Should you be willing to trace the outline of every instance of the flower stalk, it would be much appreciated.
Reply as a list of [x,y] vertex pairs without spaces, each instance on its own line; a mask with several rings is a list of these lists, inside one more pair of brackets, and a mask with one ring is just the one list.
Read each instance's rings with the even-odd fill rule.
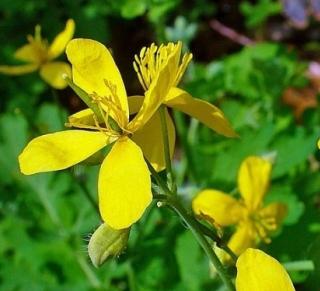
[[169,187],[173,194],[177,192],[177,188],[172,168],[171,161],[169,145],[168,127],[167,124],[166,120],[165,111],[166,109],[164,105],[161,105],[159,109],[161,125],[161,129],[162,133],[164,148],[165,163],[166,167],[168,181]]
[[[170,187],[168,188],[167,184],[163,182],[163,181],[156,171],[155,171],[150,163],[147,163],[152,175],[161,189],[165,194],[158,194],[154,195],[154,198],[168,205],[172,210],[176,212],[189,228],[200,245],[216,269],[221,279],[229,291],[234,291],[235,289],[232,280],[227,271],[213,249],[212,245],[208,241],[206,237],[209,234],[203,232],[203,228],[207,228],[197,221],[193,216],[188,214],[188,213],[177,198],[177,189],[172,170],[167,127],[165,116],[165,107],[162,105],[159,109],[160,113],[162,133],[166,166],[167,173],[167,177]],[[229,255],[231,252],[231,257],[235,259],[235,256],[229,249],[225,250],[225,244],[221,244],[221,239],[219,238],[218,242]],[[217,242],[218,236],[215,236],[210,230],[210,238]]]
[[200,245],[207,255],[211,262],[215,267],[221,279],[229,291],[234,291],[235,289],[232,280],[227,271],[214,251],[212,245],[208,241],[200,226],[198,225],[200,224],[193,216],[189,215],[185,209],[174,195],[169,196],[160,194],[153,196],[158,200],[168,205],[172,210],[176,212],[189,228]]

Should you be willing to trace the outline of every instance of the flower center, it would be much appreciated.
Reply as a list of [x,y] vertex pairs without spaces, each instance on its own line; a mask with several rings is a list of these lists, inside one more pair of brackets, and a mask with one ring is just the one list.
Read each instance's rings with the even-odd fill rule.
[[35,55],[37,56],[38,62],[40,64],[47,62],[48,58],[48,44],[47,40],[42,39],[41,34],[41,28],[38,24],[35,28],[35,34],[34,36],[30,35],[27,36],[27,38],[30,44],[31,45]]
[[259,211],[253,212],[255,213],[250,214],[249,218],[252,223],[254,229],[256,233],[260,240],[265,242],[266,243],[270,243],[271,241],[269,237],[268,237],[270,232],[274,231],[277,229],[277,225],[276,218],[272,216],[265,214],[258,210]]
[[93,103],[96,103],[99,109],[101,116],[105,116],[105,123],[116,123],[117,127],[113,129],[119,132],[127,132],[126,128],[128,121],[125,110],[122,108],[121,104],[120,99],[117,93],[117,89],[116,85],[109,81],[105,80],[103,81],[108,89],[109,95],[105,96],[98,96],[95,92],[90,95]]
[[192,58],[192,54],[188,53],[184,54],[181,60],[181,53],[182,43],[178,42],[177,44],[171,43],[167,45],[160,45],[159,47],[154,44],[147,48],[145,47],[141,50],[139,56],[135,54],[135,59],[133,63],[134,68],[137,73],[140,82],[144,90],[147,91],[151,84],[156,78],[161,70],[167,63],[169,58],[173,58],[169,65],[169,81],[170,87],[177,86],[181,79],[188,65]]
[[94,113],[89,114],[84,113],[84,116],[81,116],[81,112],[70,117],[69,118],[69,123],[66,123],[66,126],[85,129],[93,130],[97,130],[104,133],[108,138],[117,139],[123,136],[130,136],[131,132],[126,129],[128,122],[127,118],[126,113],[121,106],[119,98],[117,94],[117,89],[115,85],[105,79],[104,82],[108,89],[109,95],[101,96],[95,92],[89,94],[92,105],[91,109]]

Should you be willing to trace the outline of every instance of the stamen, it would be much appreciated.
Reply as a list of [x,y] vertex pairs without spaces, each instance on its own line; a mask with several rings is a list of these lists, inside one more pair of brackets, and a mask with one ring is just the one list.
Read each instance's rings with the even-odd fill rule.
[[270,233],[276,230],[277,228],[276,218],[262,214],[259,211],[250,216],[250,220],[252,221],[254,229],[255,229],[256,233],[260,240],[264,241],[266,243],[270,243],[271,239],[268,237]]
[[156,78],[163,67],[163,66],[167,64],[168,59],[172,56],[169,66],[169,82],[170,86],[176,86],[180,81],[188,65],[192,58],[192,54],[188,53],[183,56],[181,61],[181,55],[182,43],[178,42],[177,44],[169,43],[166,45],[161,44],[158,48],[153,42],[149,48],[144,47],[140,52],[139,55],[135,55],[133,65],[134,69],[138,76],[139,81],[141,84],[144,90],[147,90],[151,84]]
[[181,65],[179,67],[174,86],[177,86],[179,83],[187,68],[189,64],[192,59],[193,55],[190,53],[188,53],[183,56]]
[[132,133],[125,128],[127,121],[127,117],[125,111],[121,107],[120,99],[117,94],[117,89],[115,85],[109,81],[104,80],[105,84],[110,91],[111,95],[101,97],[95,93],[91,94],[92,102],[96,103],[98,107],[100,114],[102,117],[106,128],[109,132],[113,132],[117,136],[125,134],[129,135]]
[[38,59],[39,64],[46,62],[48,57],[48,41],[44,39],[42,39],[41,34],[41,27],[40,25],[36,25],[35,30],[35,34],[34,36],[30,35],[26,36],[28,41],[32,47]]

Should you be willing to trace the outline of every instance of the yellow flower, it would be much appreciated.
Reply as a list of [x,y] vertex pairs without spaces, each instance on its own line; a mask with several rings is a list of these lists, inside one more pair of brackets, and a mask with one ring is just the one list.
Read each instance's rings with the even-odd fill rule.
[[57,89],[62,89],[66,87],[67,83],[62,77],[63,74],[71,75],[71,71],[70,67],[67,63],[59,61],[52,61],[63,53],[67,44],[73,36],[75,27],[74,20],[69,19],[64,30],[56,36],[50,46],[47,41],[41,37],[41,28],[38,24],[35,28],[35,36],[29,35],[27,38],[29,43],[16,50],[14,57],[20,61],[26,62],[28,64],[13,66],[6,66],[4,65],[0,66],[0,73],[12,75],[19,75],[33,72],[39,70],[40,75],[48,84]]
[[[146,92],[141,107],[135,102],[136,98],[132,97],[128,99],[120,73],[110,53],[105,46],[96,41],[85,39],[76,39],[69,42],[67,49],[67,55],[72,65],[73,82],[91,97],[93,104],[97,106],[100,113],[97,117],[90,108],[73,115],[69,118],[69,125],[78,129],[59,132],[38,137],[32,140],[26,147],[19,158],[20,166],[22,173],[27,174],[65,169],[86,159],[107,145],[112,143],[112,148],[105,158],[100,168],[98,184],[99,206],[102,218],[112,229],[122,229],[127,228],[139,219],[152,199],[150,174],[141,149],[146,150],[144,155],[153,157],[159,155],[152,153],[159,151],[159,133],[160,121],[158,116],[154,114],[162,102],[162,91],[165,95],[169,88],[167,81],[169,67],[176,57],[177,50],[168,50],[167,59],[161,64],[158,73],[150,87]],[[130,113],[136,114],[130,121],[129,117]],[[161,162],[154,161],[161,167]]]
[[166,47],[162,45],[159,47],[153,44],[148,48],[143,48],[138,56],[135,56],[134,67],[138,75],[139,80],[145,91],[148,89],[157,75],[161,63],[165,61],[167,57],[167,48],[170,50],[177,50],[176,57],[172,63],[168,68],[169,70],[166,82],[168,83],[169,88],[168,92],[161,92],[163,98],[162,103],[169,107],[179,110],[197,119],[204,124],[218,133],[228,137],[234,137],[238,135],[233,130],[221,110],[207,102],[193,97],[185,91],[177,87],[188,65],[192,58],[192,54],[188,53],[181,56],[182,42],[175,44],[171,43]]
[[238,259],[236,265],[237,269],[236,286],[236,291],[294,291],[295,289],[289,276],[284,268],[277,260],[261,251],[256,249],[248,248]]
[[[263,158],[254,156],[250,156],[242,162],[238,176],[238,185],[240,193],[243,198],[238,201],[229,195],[217,190],[208,189],[201,192],[195,197],[192,203],[193,210],[195,214],[208,220],[212,223],[223,227],[235,224],[237,225],[236,231],[232,236],[228,244],[229,248],[238,256],[248,248],[256,246],[261,241],[270,242],[269,233],[276,230],[285,216],[287,211],[286,206],[280,203],[272,203],[264,207],[263,200],[269,184],[271,169],[271,163]],[[227,259],[227,257],[222,257],[222,259]]]

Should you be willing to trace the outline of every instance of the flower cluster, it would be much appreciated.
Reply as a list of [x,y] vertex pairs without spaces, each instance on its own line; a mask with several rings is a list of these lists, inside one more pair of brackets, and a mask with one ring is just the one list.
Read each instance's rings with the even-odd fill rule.
[[[188,54],[181,56],[181,43],[158,46],[152,45],[148,48],[143,48],[139,56],[135,57],[135,67],[145,92],[144,96],[136,96],[128,97],[119,71],[108,49],[100,43],[89,39],[74,39],[67,44],[66,52],[69,60],[72,65],[72,81],[88,95],[95,109],[89,108],[70,116],[68,125],[75,129],[44,135],[33,139],[25,148],[19,158],[22,173],[29,175],[34,173],[61,170],[72,166],[88,158],[109,144],[111,148],[101,165],[98,182],[99,206],[103,221],[115,229],[124,229],[129,227],[139,219],[152,200],[151,185],[151,179],[146,160],[156,169],[161,171],[164,167],[163,144],[160,125],[160,118],[157,111],[161,104],[180,110],[198,119],[218,132],[227,136],[232,136],[236,135],[221,111],[207,102],[194,98],[186,92],[176,87],[184,72],[192,56]],[[167,112],[170,150],[172,156],[175,142],[175,131],[170,117]]]
[[[74,27],[74,20],[68,20],[65,30],[58,35],[50,46],[41,38],[40,25],[36,27],[35,36],[28,36],[29,43],[16,51],[15,58],[29,63],[21,66],[0,66],[0,72],[13,75],[17,75],[39,70],[41,77],[54,88],[63,89],[68,83],[86,104],[88,108],[69,116],[66,130],[37,137],[30,141],[19,156],[20,171],[25,175],[66,169],[82,162],[101,151],[103,155],[99,171],[98,184],[99,209],[103,222],[91,238],[88,248],[89,254],[94,265],[99,266],[110,256],[116,256],[122,252],[128,240],[131,226],[139,220],[153,199],[152,186],[152,175],[156,181],[159,177],[158,173],[168,167],[168,159],[172,159],[175,147],[175,128],[167,108],[179,110],[198,120],[216,132],[227,137],[237,137],[221,110],[206,101],[195,98],[178,86],[192,58],[192,54],[188,53],[182,54],[182,42],[158,46],[153,44],[149,47],[144,47],[134,58],[133,66],[144,92],[142,96],[128,96],[119,70],[109,50],[101,43],[88,39],[73,39]],[[240,167],[238,178],[239,191],[242,197],[240,201],[220,191],[208,189],[199,193],[192,202],[193,210],[197,217],[207,220],[215,226],[223,226],[236,225],[236,229],[227,246],[239,257],[236,264],[237,270],[236,287],[237,291],[270,290],[294,290],[291,280],[282,266],[274,259],[259,250],[250,249],[261,241],[270,242],[269,233],[277,229],[286,214],[286,207],[278,202],[263,206],[263,200],[269,184],[272,163],[259,157],[252,156],[247,158]],[[204,226],[177,204],[177,195],[166,183],[163,189],[166,195],[157,194],[165,199],[176,211],[190,227]],[[65,49],[71,68],[68,63],[54,61]],[[206,246],[206,238],[202,237],[203,248],[209,252]],[[166,138],[163,132],[165,122]]]

